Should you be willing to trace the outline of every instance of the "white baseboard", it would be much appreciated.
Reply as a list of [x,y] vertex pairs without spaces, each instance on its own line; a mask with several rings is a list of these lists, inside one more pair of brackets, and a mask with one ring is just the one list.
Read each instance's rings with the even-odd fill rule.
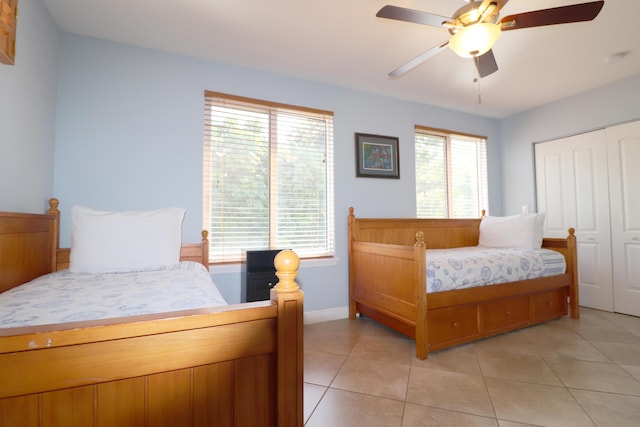
[[304,324],[309,324],[348,318],[349,314],[348,306],[342,306],[344,307],[339,307],[328,309],[312,311],[303,313],[303,320]]

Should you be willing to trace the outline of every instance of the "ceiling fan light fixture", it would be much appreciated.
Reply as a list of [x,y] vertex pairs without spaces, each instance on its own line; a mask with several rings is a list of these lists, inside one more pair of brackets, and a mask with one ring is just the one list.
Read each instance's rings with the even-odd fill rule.
[[477,23],[462,28],[453,35],[449,42],[449,47],[459,56],[466,58],[481,56],[492,48],[501,34],[501,30],[500,25],[492,23]]

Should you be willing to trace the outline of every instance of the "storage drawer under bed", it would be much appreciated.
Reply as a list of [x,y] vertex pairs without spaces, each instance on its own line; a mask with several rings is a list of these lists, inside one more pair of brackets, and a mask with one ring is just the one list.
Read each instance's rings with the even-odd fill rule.
[[478,321],[478,305],[466,305],[468,306],[449,307],[431,310],[428,313],[429,335],[429,341],[432,347],[436,348],[445,343],[450,344],[454,344],[458,341],[466,340],[471,337],[479,336]]
[[471,339],[486,337],[503,332],[511,331],[519,328],[562,316],[568,314],[567,299],[567,288],[562,288],[540,293],[525,295],[473,304],[432,309],[428,311],[428,339],[430,348],[434,350],[469,341]]
[[567,290],[563,288],[547,292],[539,293],[531,296],[532,302],[532,320],[537,321],[549,319],[562,316],[568,314],[567,294]]
[[504,299],[489,302],[481,304],[481,317],[482,321],[481,328],[482,332],[497,333],[516,327],[526,326],[529,322],[529,298],[525,296]]

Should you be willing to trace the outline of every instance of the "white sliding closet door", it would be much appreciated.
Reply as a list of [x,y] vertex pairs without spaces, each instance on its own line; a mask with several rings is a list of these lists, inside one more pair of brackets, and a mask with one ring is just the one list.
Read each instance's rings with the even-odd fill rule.
[[611,222],[614,295],[614,311],[633,315],[640,316],[640,121],[608,128],[606,133],[609,175]]
[[538,212],[546,212],[545,237],[566,237],[568,228],[575,227],[577,240],[580,305],[603,310],[613,311],[612,269],[607,155],[604,130],[574,136],[535,145],[537,208]]

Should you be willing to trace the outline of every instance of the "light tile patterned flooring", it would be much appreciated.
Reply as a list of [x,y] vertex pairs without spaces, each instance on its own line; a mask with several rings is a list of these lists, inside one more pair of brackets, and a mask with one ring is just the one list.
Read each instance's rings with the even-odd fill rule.
[[640,426],[640,318],[582,308],[580,320],[565,318],[465,345],[432,353],[423,361],[416,359],[413,341],[369,319],[341,320],[305,325],[304,415],[306,427],[332,427],[497,426],[501,427],[546,426],[609,426],[613,427]]

